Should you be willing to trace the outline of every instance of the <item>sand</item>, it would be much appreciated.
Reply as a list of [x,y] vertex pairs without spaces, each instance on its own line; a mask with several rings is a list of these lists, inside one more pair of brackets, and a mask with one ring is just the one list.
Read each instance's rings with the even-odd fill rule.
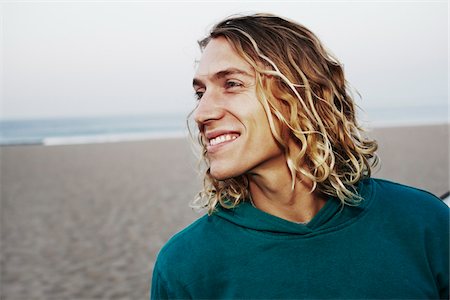
[[[157,252],[168,238],[202,215],[192,211],[188,205],[200,185],[200,180],[195,171],[195,159],[186,139],[166,139],[150,141],[62,146],[14,146],[2,147],[0,151],[1,177],[1,299],[148,299],[151,274]],[[373,175],[424,188],[438,195],[449,191],[449,126],[380,128],[373,133],[380,145],[381,169]]]
[[436,125],[432,126],[420,126],[389,128],[381,128],[374,130],[370,134],[379,142],[379,149],[378,154],[380,158],[380,163],[379,167],[375,169],[374,177],[387,179],[406,184],[429,191],[438,196],[442,195],[450,190],[449,167],[450,166],[449,159],[449,125]]

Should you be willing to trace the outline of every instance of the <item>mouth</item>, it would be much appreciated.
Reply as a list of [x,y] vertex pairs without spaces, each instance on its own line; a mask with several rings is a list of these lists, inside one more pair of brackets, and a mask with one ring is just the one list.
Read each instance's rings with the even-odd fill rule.
[[238,138],[239,138],[240,134],[235,132],[228,132],[224,133],[220,133],[212,134],[207,135],[207,151],[211,153],[216,151],[222,146],[229,144],[233,142]]
[[209,146],[213,146],[224,143],[228,141],[234,140],[240,135],[236,134],[225,134],[221,135],[209,140]]

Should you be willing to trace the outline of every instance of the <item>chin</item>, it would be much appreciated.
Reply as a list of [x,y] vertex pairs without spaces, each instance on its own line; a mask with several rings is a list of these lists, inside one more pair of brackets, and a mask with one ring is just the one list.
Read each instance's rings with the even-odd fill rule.
[[225,173],[224,175],[224,173],[216,172],[211,171],[210,174],[215,180],[217,180],[222,181],[227,179],[231,177],[233,176],[229,176]]
[[233,177],[239,176],[241,174],[237,174],[230,168],[219,168],[213,166],[213,164],[210,168],[210,175],[216,180],[222,181]]

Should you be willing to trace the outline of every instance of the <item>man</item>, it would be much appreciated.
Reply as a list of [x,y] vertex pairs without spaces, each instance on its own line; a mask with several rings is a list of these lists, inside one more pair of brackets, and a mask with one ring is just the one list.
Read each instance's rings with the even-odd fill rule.
[[372,164],[376,162],[376,142],[363,138],[355,117],[355,104],[348,93],[341,65],[327,53],[315,35],[303,26],[276,16],[260,14],[226,19],[215,26],[208,37],[199,42],[203,52],[193,83],[198,103],[193,115],[199,127],[199,136],[206,165],[204,188],[194,204],[208,209],[209,213],[172,238],[160,252],[154,269],[151,298],[191,298],[195,299],[250,298],[331,298],[354,299],[408,298],[421,299],[446,298],[449,292],[448,275],[449,212],[446,205],[429,193],[387,181],[369,178]]

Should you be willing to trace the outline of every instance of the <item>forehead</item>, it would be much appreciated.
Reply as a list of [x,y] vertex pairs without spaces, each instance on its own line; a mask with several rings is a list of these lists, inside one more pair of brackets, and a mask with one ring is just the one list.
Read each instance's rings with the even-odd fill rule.
[[218,37],[210,40],[202,54],[196,73],[195,77],[206,77],[211,76],[223,70],[233,68],[241,70],[249,74],[254,74],[253,67],[242,58],[233,48],[226,38],[222,37]]

